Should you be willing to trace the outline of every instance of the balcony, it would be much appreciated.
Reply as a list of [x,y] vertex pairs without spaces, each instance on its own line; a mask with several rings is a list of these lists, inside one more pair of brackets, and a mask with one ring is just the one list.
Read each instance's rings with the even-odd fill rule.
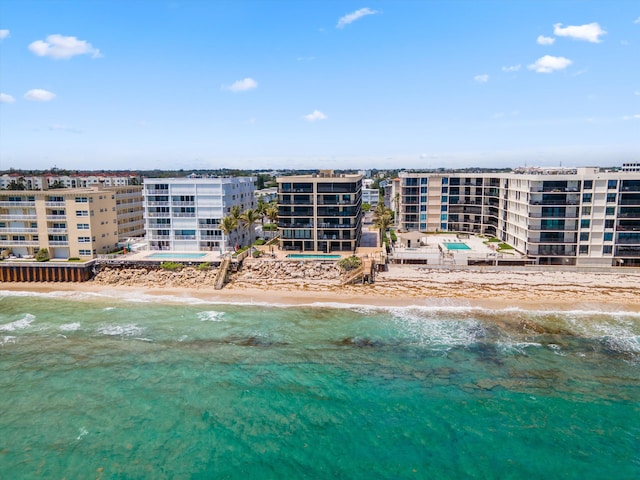
[[55,241],[49,241],[47,242],[49,246],[68,246],[69,244],[68,239],[67,241],[57,240]]
[[174,237],[175,240],[196,240],[196,235],[180,235],[176,234]]
[[173,217],[178,218],[194,218],[196,217],[196,213],[194,212],[174,212],[173,215]]
[[0,201],[0,207],[24,207],[26,208],[31,207],[35,207],[35,201]]
[[47,221],[57,221],[66,220],[67,216],[65,215],[47,215],[46,218]]
[[200,238],[200,240],[221,240],[225,237],[222,235],[201,235]]
[[148,240],[169,240],[171,239],[170,235],[162,235],[151,234],[147,235],[147,237]]
[[632,246],[624,246],[616,247],[615,252],[615,256],[624,257],[640,257],[640,246],[636,245]]
[[[9,240],[0,240],[0,246],[8,247],[15,246],[30,246],[37,247],[40,245],[39,241],[27,240],[13,240],[7,239]],[[48,243],[51,244],[51,242]]]
[[282,209],[278,212],[280,217],[291,217],[295,216],[308,217],[314,217],[314,208],[299,208],[292,211]]
[[145,190],[145,194],[148,195],[168,195],[169,191],[168,189],[157,189],[149,188]]
[[318,229],[343,229],[345,228],[350,229],[357,228],[357,224],[354,224],[350,223],[346,224],[342,223],[343,224],[325,223],[318,223]]
[[160,217],[163,218],[167,218],[171,217],[171,213],[169,212],[147,212],[146,215],[147,217],[154,218]]
[[309,229],[314,228],[312,223],[297,222],[291,223],[278,222],[278,228],[290,229],[291,228],[302,228]]
[[0,233],[16,233],[20,234],[31,233],[38,233],[38,229],[37,228],[7,227],[0,227]]
[[184,206],[189,207],[193,207],[196,205],[195,201],[173,201],[172,204],[174,206],[182,207]]
[[149,201],[145,203],[147,204],[145,205],[155,207],[160,206],[169,206],[170,203],[167,201]]
[[50,234],[67,234],[68,232],[68,228],[48,228],[47,231]]
[[62,201],[46,201],[45,204],[46,207],[64,207],[66,206],[66,202]]

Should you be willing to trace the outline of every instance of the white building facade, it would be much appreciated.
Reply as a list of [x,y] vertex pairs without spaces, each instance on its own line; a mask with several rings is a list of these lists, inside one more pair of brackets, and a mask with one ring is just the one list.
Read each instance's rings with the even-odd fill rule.
[[496,236],[540,264],[595,266],[640,266],[640,172],[626,171],[608,171],[595,168],[530,170],[520,173],[417,173],[401,172],[390,193],[392,209],[396,212],[397,227],[403,230],[472,232]]
[[220,228],[223,218],[231,213],[231,209],[237,205],[242,212],[255,207],[255,177],[238,177],[228,178],[214,177],[212,178],[152,178],[144,179],[144,196],[145,228],[149,247],[153,250],[190,251],[225,251],[234,247],[236,243],[251,242],[251,229],[244,231],[240,228],[226,236]]

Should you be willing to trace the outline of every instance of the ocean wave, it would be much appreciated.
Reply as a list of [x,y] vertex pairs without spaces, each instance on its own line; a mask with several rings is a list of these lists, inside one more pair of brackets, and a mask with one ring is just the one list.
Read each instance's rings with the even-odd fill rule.
[[139,337],[144,330],[143,328],[137,325],[133,324],[126,324],[122,325],[106,325],[98,328],[98,333],[105,335],[114,336],[126,336]]
[[16,342],[16,337],[14,336],[9,336],[8,335],[0,337],[0,345],[3,345],[11,343],[11,344],[15,344]]
[[63,324],[59,326],[59,330],[64,331],[75,331],[79,329],[80,329],[81,325],[78,321],[73,323]]
[[8,332],[25,329],[29,327],[36,318],[34,315],[27,313],[23,318],[6,324],[0,325],[0,331]]
[[223,321],[223,317],[225,314],[225,312],[215,311],[202,311],[204,312],[199,312],[197,315],[200,321],[204,321],[217,322]]

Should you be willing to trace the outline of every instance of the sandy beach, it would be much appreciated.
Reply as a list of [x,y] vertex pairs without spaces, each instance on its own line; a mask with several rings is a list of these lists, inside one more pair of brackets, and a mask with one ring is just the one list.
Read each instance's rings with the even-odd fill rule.
[[494,308],[553,309],[563,310],[597,308],[640,311],[640,273],[623,271],[617,272],[589,273],[570,271],[501,271],[428,269],[423,267],[391,265],[388,272],[379,272],[373,285],[341,285],[338,279],[284,278],[280,277],[260,278],[240,272],[221,290],[215,290],[211,281],[194,281],[189,285],[130,280],[107,284],[98,277],[95,281],[80,283],[2,283],[1,289],[15,291],[47,292],[56,291],[98,292],[117,295],[126,292],[128,296],[136,293],[163,296],[189,296],[209,301],[298,305],[317,303],[338,303],[380,306],[417,305],[476,305]]

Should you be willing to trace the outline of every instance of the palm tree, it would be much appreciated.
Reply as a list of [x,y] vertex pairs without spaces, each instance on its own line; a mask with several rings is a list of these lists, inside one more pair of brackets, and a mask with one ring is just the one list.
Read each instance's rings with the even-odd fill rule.
[[270,205],[266,202],[265,202],[262,196],[260,196],[257,201],[257,205],[255,210],[258,215],[260,216],[261,224],[264,225],[264,217],[266,216],[266,212],[269,206]]
[[238,227],[238,221],[231,216],[223,217],[220,227],[226,238],[229,243],[231,238],[231,233],[236,231]]
[[384,241],[384,237],[388,228],[392,225],[393,221],[390,213],[388,212],[384,214],[375,218],[374,221],[374,226],[379,229],[380,235],[380,246],[382,246]]
[[270,222],[272,224],[276,223],[278,218],[278,205],[275,203],[269,203],[266,211],[266,215]]
[[256,222],[260,219],[260,217],[256,210],[252,209],[247,209],[240,215],[240,219],[242,222],[242,229],[249,232],[249,243],[251,243],[253,236],[253,227]]

